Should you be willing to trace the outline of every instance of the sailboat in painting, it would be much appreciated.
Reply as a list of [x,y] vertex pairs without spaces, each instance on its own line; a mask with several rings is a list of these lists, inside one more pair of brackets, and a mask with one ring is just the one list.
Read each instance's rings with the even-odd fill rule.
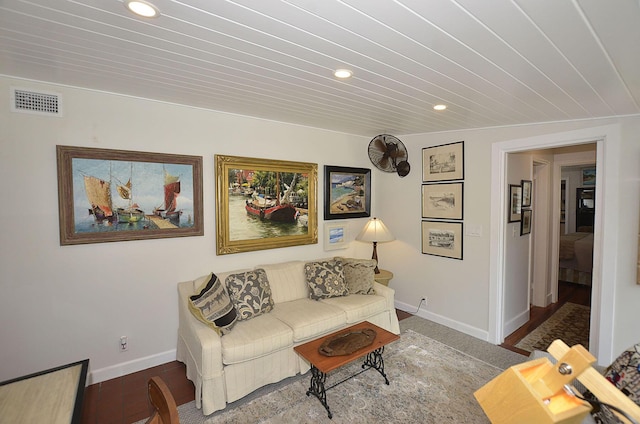
[[112,204],[111,189],[111,183],[107,181],[91,176],[84,175],[85,192],[91,207],[89,210],[89,214],[94,216],[96,222],[101,223],[105,222],[109,223],[113,223],[117,221],[117,213],[114,213]]
[[181,210],[177,210],[177,200],[181,189],[180,184],[179,176],[172,175],[165,170],[164,171],[164,208],[154,208],[154,214],[168,220],[173,224],[177,226],[179,225],[180,216],[183,212]]
[[121,184],[116,186],[117,191],[121,198],[128,201],[128,206],[125,208],[117,208],[118,222],[123,223],[129,223],[131,224],[143,220],[145,217],[144,211],[140,209],[138,204],[133,202],[133,196],[131,176],[126,184]]

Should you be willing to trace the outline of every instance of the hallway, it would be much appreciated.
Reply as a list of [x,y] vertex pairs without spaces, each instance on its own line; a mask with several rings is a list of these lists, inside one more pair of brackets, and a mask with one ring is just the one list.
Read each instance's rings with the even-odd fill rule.
[[558,302],[551,304],[546,307],[540,307],[532,306],[530,312],[530,317],[529,321],[507,337],[501,346],[512,351],[528,356],[529,352],[520,349],[515,346],[520,340],[540,325],[563,305],[568,302],[587,306],[591,306],[591,286],[559,281],[558,290]]

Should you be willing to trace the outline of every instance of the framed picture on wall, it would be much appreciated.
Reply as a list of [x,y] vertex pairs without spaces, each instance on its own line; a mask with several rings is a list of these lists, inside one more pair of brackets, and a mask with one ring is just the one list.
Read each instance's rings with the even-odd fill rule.
[[517,222],[521,220],[522,196],[522,185],[509,184],[509,199],[508,222]]
[[463,222],[422,221],[422,253],[432,255],[462,260],[463,258]]
[[216,173],[216,253],[220,255],[308,244],[318,243],[317,212],[317,164],[311,163],[229,156],[215,155]]
[[595,186],[596,182],[596,168],[594,167],[589,167],[591,168],[586,168],[582,169],[582,186]]
[[327,220],[353,218],[370,217],[371,203],[371,170],[366,168],[357,168],[334,166],[324,166],[324,219]]
[[522,209],[522,214],[520,228],[520,234],[521,236],[526,235],[531,233],[532,219],[532,210],[530,209]]
[[522,194],[522,203],[521,205],[523,208],[527,207],[531,207],[532,199],[532,181],[530,180],[521,180]]
[[422,218],[433,219],[446,219],[459,220],[463,219],[463,182],[450,183],[422,184]]
[[333,250],[348,248],[348,240],[349,236],[348,231],[348,226],[346,221],[335,221],[324,224],[324,250]]
[[191,236],[203,236],[202,157],[170,154],[65,146],[56,146],[58,177],[58,187],[60,234],[60,245],[68,245]]
[[450,181],[464,179],[464,141],[424,148],[422,150],[423,182]]

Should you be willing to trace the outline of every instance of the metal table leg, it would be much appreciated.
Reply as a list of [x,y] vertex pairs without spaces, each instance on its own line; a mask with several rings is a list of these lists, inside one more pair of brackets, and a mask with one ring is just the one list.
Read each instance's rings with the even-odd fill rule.
[[308,397],[311,393],[318,399],[325,408],[328,414],[328,418],[332,420],[332,414],[327,403],[326,398],[326,392],[325,388],[326,374],[317,369],[313,364],[311,370],[312,375],[309,390],[305,393]]

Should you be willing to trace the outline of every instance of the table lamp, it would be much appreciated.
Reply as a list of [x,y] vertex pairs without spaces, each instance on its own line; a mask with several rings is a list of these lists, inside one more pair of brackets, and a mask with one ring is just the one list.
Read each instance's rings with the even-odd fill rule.
[[[393,241],[395,238],[381,220],[374,217],[367,222],[367,223],[360,233],[356,236],[356,240],[364,242],[373,242],[373,250],[372,259],[375,259],[378,263],[377,250],[377,242],[386,242]],[[380,272],[376,264],[375,273],[379,274]]]

